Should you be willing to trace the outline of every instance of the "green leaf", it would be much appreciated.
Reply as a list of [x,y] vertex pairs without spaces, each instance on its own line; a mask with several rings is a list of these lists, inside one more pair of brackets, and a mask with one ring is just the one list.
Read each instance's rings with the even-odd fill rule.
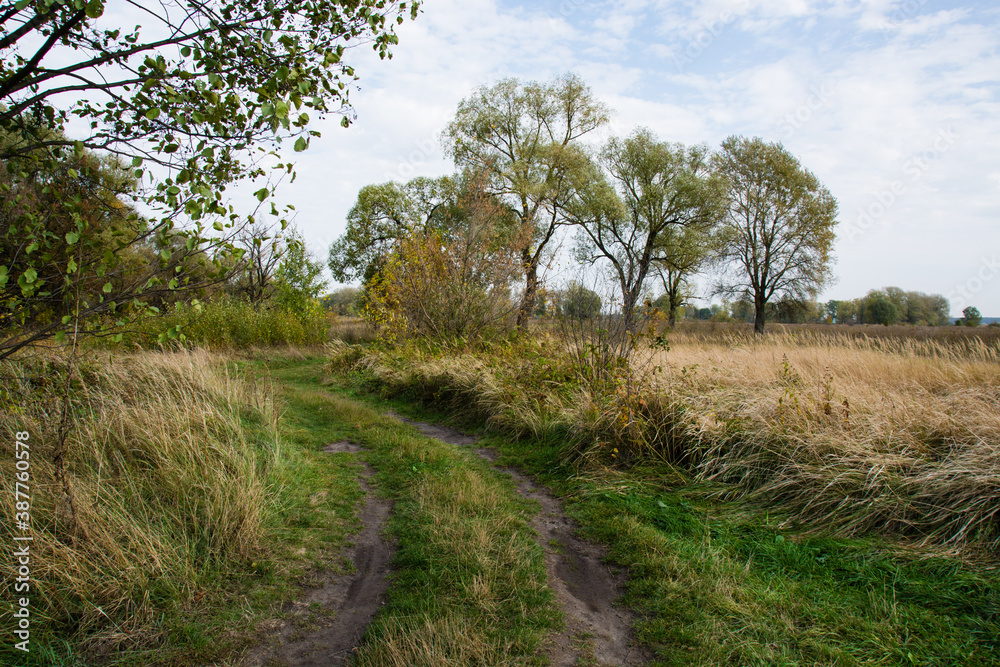
[[68,176],[72,178],[79,178],[79,172],[75,169],[70,167],[67,171]]
[[258,200],[262,202],[266,199],[269,194],[269,190],[266,188],[262,188],[254,193]]
[[160,109],[156,107],[152,107],[145,112],[145,117],[151,120],[157,119],[160,114]]
[[29,268],[25,270],[23,275],[26,283],[30,284],[35,282],[37,278],[37,271],[33,268]]
[[179,144],[168,144],[163,148],[163,152],[168,153],[172,153],[176,152],[179,148]]
[[77,243],[80,237],[79,233],[75,232],[68,232],[65,237],[68,245],[73,245]]
[[299,137],[294,144],[294,148],[295,152],[300,152],[304,151],[307,147],[308,143],[305,138]]
[[70,258],[69,262],[67,264],[67,273],[71,274],[77,272],[78,266],[74,259]]
[[0,288],[6,285],[9,279],[8,276],[8,268],[5,266],[0,266]]
[[186,58],[190,56],[191,54],[191,49],[190,47],[185,45],[181,49],[181,55]]
[[92,0],[87,3],[85,12],[87,17],[91,19],[99,18],[104,12],[104,4],[102,0]]
[[135,167],[140,167],[143,163],[143,158],[139,157],[133,157],[132,160],[132,166]]
[[106,282],[102,289],[104,293],[111,293],[113,286],[111,282]]
[[65,331],[61,330],[56,333],[54,338],[56,342],[61,344],[65,341],[66,335]]

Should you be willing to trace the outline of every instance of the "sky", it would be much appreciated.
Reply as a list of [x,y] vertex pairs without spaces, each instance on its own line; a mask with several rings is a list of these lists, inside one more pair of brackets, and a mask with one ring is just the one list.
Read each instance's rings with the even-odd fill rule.
[[[296,205],[296,224],[314,255],[325,263],[330,244],[344,232],[346,215],[363,185],[453,173],[438,139],[462,99],[504,77],[545,82],[565,72],[578,73],[614,114],[600,141],[648,126],[661,140],[717,146],[730,135],[754,136],[781,143],[832,192],[839,205],[833,284],[824,288],[819,300],[859,298],[872,289],[888,286],[948,296],[954,317],[971,304],[988,317],[1000,317],[1000,8],[991,1],[958,3],[929,0],[707,0],[699,2],[640,0],[588,2],[581,0],[425,0],[417,20],[400,25],[393,60],[381,61],[366,49],[352,50],[348,58],[361,78],[351,96],[357,119],[345,130],[334,117],[317,127],[324,135],[296,159],[298,178],[280,188],[279,199]],[[567,281],[574,269],[555,267],[546,278],[553,284]]]

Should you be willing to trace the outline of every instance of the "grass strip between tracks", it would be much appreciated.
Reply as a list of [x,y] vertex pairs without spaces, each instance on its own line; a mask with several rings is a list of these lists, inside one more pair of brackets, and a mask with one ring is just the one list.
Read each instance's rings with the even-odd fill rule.
[[538,651],[541,641],[560,621],[546,582],[544,556],[529,523],[537,508],[517,495],[513,483],[469,451],[422,436],[413,427],[399,423],[369,405],[321,386],[322,360],[271,359],[271,374],[287,386],[290,415],[302,429],[323,434],[313,445],[318,450],[333,433],[327,433],[328,424],[339,424],[336,434],[369,448],[362,456],[374,467],[376,491],[395,502],[388,529],[398,544],[387,604],[378,614],[358,652],[355,664],[378,667],[452,664],[501,666],[544,663]]

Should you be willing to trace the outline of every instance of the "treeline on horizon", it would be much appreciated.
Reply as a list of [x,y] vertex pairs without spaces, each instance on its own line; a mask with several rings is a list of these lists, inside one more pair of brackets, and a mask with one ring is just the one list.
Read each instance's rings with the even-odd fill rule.
[[[963,318],[951,318],[949,301],[942,295],[910,291],[891,286],[869,291],[865,296],[849,300],[803,301],[783,299],[767,306],[767,318],[769,322],[795,324],[862,324],[932,326],[947,326],[953,323],[966,324]],[[596,291],[572,281],[563,289],[540,289],[534,317],[566,316],[575,317],[595,317],[601,313],[604,301]],[[747,298],[703,307],[688,303],[678,308],[678,320],[699,321],[754,322],[754,306]],[[360,316],[364,289],[347,286],[325,295],[319,300],[327,311],[340,316]],[[652,308],[664,313],[668,305],[668,294],[648,297],[647,313]]]

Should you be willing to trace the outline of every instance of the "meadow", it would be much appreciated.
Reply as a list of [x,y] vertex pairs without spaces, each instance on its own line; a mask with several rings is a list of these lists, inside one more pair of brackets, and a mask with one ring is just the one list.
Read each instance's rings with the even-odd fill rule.
[[[32,489],[34,653],[27,657],[4,646],[0,658],[20,666],[236,664],[278,622],[306,631],[326,622],[322,608],[290,615],[291,602],[324,572],[350,573],[342,555],[358,525],[361,461],[370,464],[379,493],[396,503],[388,528],[399,549],[387,603],[357,650],[360,664],[447,664],[452,658],[487,664],[546,664],[542,650],[561,622],[548,593],[540,550],[528,526],[534,513],[506,478],[461,448],[438,443],[384,417],[386,408],[478,432],[505,464],[529,473],[561,500],[583,536],[608,547],[608,558],[629,573],[624,603],[637,612],[636,639],[650,651],[652,665],[893,664],[1000,665],[1000,570],[998,566],[1000,487],[1000,340],[992,330],[775,326],[762,338],[740,325],[708,322],[645,330],[622,345],[611,339],[604,323],[536,322],[532,335],[480,341],[378,343],[362,321],[340,317],[328,323],[326,348],[281,347],[205,352],[190,339],[177,349],[139,352],[85,348],[72,363],[58,350],[39,350],[3,366],[2,476],[12,478],[14,433],[30,432]],[[347,438],[369,448],[362,454],[326,454],[325,445]],[[13,504],[0,505],[6,541],[14,535]],[[8,582],[18,566],[8,555],[0,563]]]
[[368,354],[359,362],[384,389],[474,414],[501,432],[539,437],[553,431],[565,434],[565,457],[578,462],[603,466],[660,460],[697,482],[720,482],[726,498],[758,502],[796,522],[847,535],[885,533],[956,552],[967,548],[995,553],[1000,545],[1000,459],[1000,336],[985,327],[979,336],[960,329],[900,327],[904,336],[882,327],[773,326],[767,336],[757,337],[745,326],[696,322],[638,338],[628,358],[616,355],[599,325],[580,333],[551,328],[533,337],[478,347],[420,345]]

